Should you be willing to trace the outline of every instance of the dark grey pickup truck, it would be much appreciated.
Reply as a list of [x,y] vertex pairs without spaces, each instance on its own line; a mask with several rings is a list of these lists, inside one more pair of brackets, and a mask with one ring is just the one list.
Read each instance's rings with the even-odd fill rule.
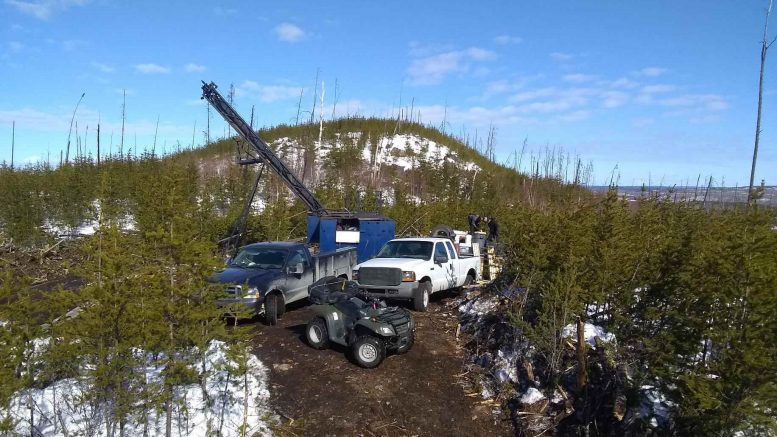
[[341,277],[350,279],[352,270],[356,264],[357,258],[356,248],[347,248],[324,254],[312,255],[307,245],[296,242],[261,242],[242,247],[239,252],[228,264],[226,268],[213,276],[209,281],[225,284],[226,296],[216,302],[219,306],[225,306],[236,303],[241,303],[254,310],[256,314],[264,313],[267,324],[276,324],[279,316],[285,312],[286,305],[308,297],[308,289],[311,284],[322,277],[329,276]]

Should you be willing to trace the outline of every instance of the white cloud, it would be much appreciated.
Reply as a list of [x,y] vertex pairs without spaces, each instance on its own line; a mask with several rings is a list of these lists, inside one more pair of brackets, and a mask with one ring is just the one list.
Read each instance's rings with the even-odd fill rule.
[[274,31],[277,38],[281,41],[293,43],[298,42],[304,39],[307,35],[305,31],[298,26],[293,24],[284,22],[275,27]]
[[84,6],[91,0],[8,0],[4,0],[5,4],[9,5],[21,13],[33,16],[42,20],[47,20],[57,13],[66,11],[68,9],[75,6]]
[[22,43],[17,41],[11,41],[7,43],[8,50],[12,53],[19,53],[23,51],[25,47],[26,46]]
[[241,85],[236,88],[236,95],[240,96],[245,95],[256,98],[263,102],[271,102],[289,99],[298,98],[303,87],[299,87],[280,85],[266,85],[260,84],[254,81],[246,80]]
[[443,105],[431,105],[427,106],[418,106],[416,109],[425,123],[439,124],[445,119],[447,123],[454,124],[463,124],[469,126],[487,126],[493,123],[495,125],[505,125],[507,124],[518,125],[539,124],[539,120],[533,117],[528,117],[519,113],[518,108],[512,105],[499,106],[490,108],[478,106],[466,108],[452,107],[447,108]]
[[514,84],[507,80],[499,80],[497,81],[493,81],[488,83],[485,90],[484,94],[484,98],[513,91],[517,89],[517,85]]
[[592,75],[580,74],[568,74],[563,76],[563,80],[569,82],[579,83],[590,82],[596,80],[597,76]]
[[524,40],[522,38],[508,35],[499,35],[494,38],[494,42],[497,44],[502,45],[519,44]]
[[602,106],[606,108],[614,108],[622,106],[628,102],[629,98],[628,94],[620,91],[606,91],[601,94],[602,99]]
[[722,96],[715,94],[686,94],[684,95],[668,98],[660,101],[660,104],[671,107],[691,107],[699,109],[703,109],[709,111],[721,111],[727,109],[729,105],[728,101]]
[[436,84],[442,81],[445,76],[451,73],[464,73],[470,71],[473,62],[481,62],[493,60],[497,57],[494,52],[484,49],[476,47],[472,47],[467,49],[450,51],[416,59],[413,60],[407,70],[410,79],[410,83],[414,85],[427,85]]
[[473,60],[479,61],[483,61],[492,60],[496,58],[496,54],[493,52],[482,48],[472,47],[464,51],[464,54]]
[[591,112],[587,110],[579,110],[566,114],[562,115],[558,117],[559,120],[565,122],[576,122],[583,121],[591,117]]
[[193,63],[189,63],[184,66],[184,71],[190,73],[194,73],[203,72],[207,69],[206,68],[205,66]]
[[609,83],[609,86],[616,88],[623,88],[628,89],[638,87],[639,83],[625,77],[620,78],[615,80]]
[[550,54],[551,59],[558,62],[564,62],[572,60],[574,57],[574,55],[566,53],[558,52],[554,52]]
[[509,101],[513,103],[519,103],[534,100],[540,98],[547,97],[555,95],[557,91],[556,88],[550,87],[542,88],[531,90],[524,91],[516,94],[510,97]]
[[640,77],[657,77],[662,75],[668,71],[667,69],[659,67],[647,67],[640,70],[633,72],[634,75]]
[[653,94],[666,93],[670,92],[675,91],[677,87],[673,85],[661,84],[655,85],[650,85],[642,87],[641,92],[647,94]]
[[170,68],[151,63],[144,64],[139,64],[135,65],[135,69],[138,73],[145,74],[166,74],[170,72]]
[[115,68],[109,65],[97,62],[92,62],[91,65],[98,70],[103,73],[109,74],[115,72]]

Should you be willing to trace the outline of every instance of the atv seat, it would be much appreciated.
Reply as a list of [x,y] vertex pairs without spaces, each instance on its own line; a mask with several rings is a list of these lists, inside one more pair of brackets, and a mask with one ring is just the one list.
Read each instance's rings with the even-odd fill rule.
[[310,300],[316,304],[336,304],[339,302],[346,301],[350,298],[355,296],[358,291],[358,287],[355,282],[341,278],[337,278],[333,276],[327,276],[313,283],[309,288],[309,292]]

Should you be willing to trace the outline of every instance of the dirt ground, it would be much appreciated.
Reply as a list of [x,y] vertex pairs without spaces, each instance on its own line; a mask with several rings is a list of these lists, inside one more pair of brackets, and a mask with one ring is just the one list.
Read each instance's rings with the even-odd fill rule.
[[478,393],[468,391],[462,368],[465,351],[456,340],[457,310],[453,297],[434,297],[427,313],[413,313],[417,323],[416,342],[412,349],[405,355],[391,355],[376,369],[363,369],[350,362],[343,347],[319,351],[308,346],[304,339],[304,327],[313,314],[306,304],[290,307],[277,326],[267,326],[257,323],[255,349],[258,356],[270,369],[271,405],[284,420],[275,433],[285,436],[506,436],[515,434],[511,424],[504,414],[492,414],[495,406],[484,404]]

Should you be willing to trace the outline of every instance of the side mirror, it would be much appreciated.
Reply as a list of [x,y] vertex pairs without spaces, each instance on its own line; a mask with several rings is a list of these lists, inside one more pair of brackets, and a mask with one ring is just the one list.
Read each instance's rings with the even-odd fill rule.
[[292,265],[287,267],[287,273],[290,274],[301,274],[304,272],[304,268],[302,263],[298,263],[294,265]]
[[440,264],[447,263],[449,260],[447,256],[435,256],[434,261],[436,264]]

